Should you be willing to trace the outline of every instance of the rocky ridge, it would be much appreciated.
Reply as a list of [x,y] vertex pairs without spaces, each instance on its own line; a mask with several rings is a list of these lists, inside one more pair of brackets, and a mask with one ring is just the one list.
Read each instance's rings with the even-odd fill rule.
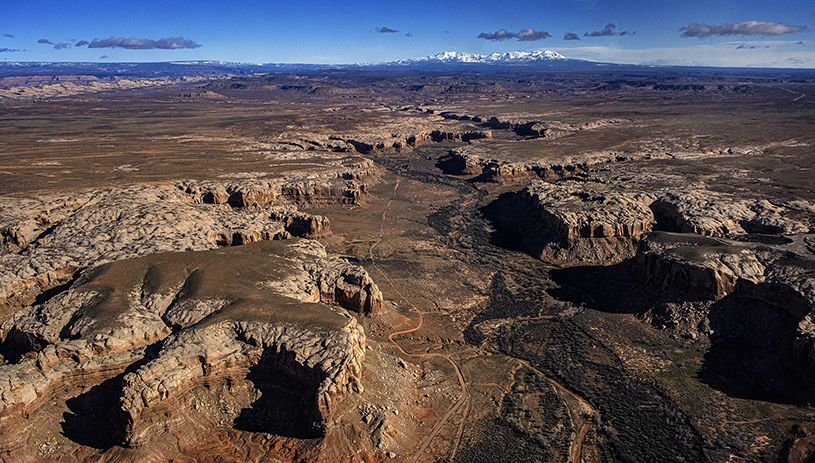
[[[21,413],[31,413],[52,394],[56,385],[74,378],[124,370],[127,366],[142,365],[124,377],[121,393],[122,416],[119,422],[122,442],[134,448],[143,444],[173,419],[153,411],[177,402],[192,385],[203,382],[241,381],[247,370],[263,361],[315,385],[313,422],[322,432],[329,423],[334,403],[361,387],[359,381],[366,337],[360,325],[342,309],[330,309],[326,303],[359,313],[376,314],[382,307],[382,294],[363,270],[337,258],[329,258],[321,244],[304,239],[253,244],[212,251],[160,254],[109,263],[84,272],[71,288],[46,302],[23,309],[4,324],[4,351],[17,357],[0,367],[0,419],[7,430],[19,425]],[[4,448],[22,445],[12,433],[5,436]],[[150,345],[158,345],[157,351],[149,354]]]
[[574,181],[552,183],[536,180],[522,192],[522,197],[538,215],[543,236],[538,237],[544,241],[536,248],[536,256],[544,260],[553,262],[616,261],[632,256],[636,250],[636,244],[640,236],[653,228],[654,216],[648,205],[655,199],[652,194],[641,192],[623,192],[606,184]]
[[612,125],[618,125],[630,123],[629,119],[605,119],[575,124],[566,123],[561,121],[546,119],[540,116],[532,114],[503,114],[495,116],[460,114],[454,111],[443,111],[438,114],[446,119],[477,122],[488,128],[502,130],[508,130],[514,132],[518,135],[530,138],[546,138],[555,139],[575,134],[580,131],[596,129]]
[[313,133],[306,135],[302,133],[278,133],[272,137],[262,138],[260,145],[266,149],[286,151],[311,150],[322,150],[335,153],[357,153],[363,155],[406,152],[423,145],[445,141],[466,141],[492,138],[492,132],[488,128],[466,124],[462,124],[457,121],[447,120],[439,115],[428,115],[422,118],[404,118],[395,113],[393,121],[377,126],[367,127],[363,126],[350,133],[335,131],[328,133]]
[[699,188],[665,188],[649,191],[631,181],[612,180],[601,175],[583,175],[554,182],[535,180],[520,195],[536,214],[539,228],[527,245],[534,255],[546,261],[557,263],[613,263],[633,258],[640,270],[644,282],[658,290],[681,294],[681,299],[697,305],[696,314],[681,323],[683,329],[695,333],[696,325],[702,326],[710,305],[730,295],[760,300],[787,312],[799,322],[793,349],[798,359],[815,372],[815,323],[815,257],[806,245],[813,232],[813,207],[803,202],[771,202],[764,199],[744,199]]
[[[543,259],[586,261],[618,261],[633,256],[640,237],[648,231],[657,230],[739,240],[763,239],[760,235],[802,235],[801,242],[795,245],[796,252],[805,252],[803,235],[810,233],[813,225],[793,217],[812,213],[812,207],[804,204],[775,203],[762,199],[739,199],[730,195],[702,189],[664,187],[649,190],[632,182],[613,180],[594,174],[583,174],[553,182],[534,179],[521,195],[525,202],[536,211],[543,230],[552,243],[557,243],[561,250],[540,254]],[[624,238],[630,242],[626,250],[622,248],[601,252],[581,250],[581,240],[595,240],[610,238]]]
[[634,154],[614,151],[594,152],[565,157],[559,156],[555,159],[549,160],[545,159],[516,161],[496,158],[489,148],[480,146],[476,143],[452,150],[451,155],[452,159],[460,166],[459,173],[469,175],[480,175],[480,179],[485,181],[508,184],[526,183],[537,178],[549,180],[568,177],[578,174],[589,172],[600,165],[626,161],[650,159],[650,154]]
[[313,176],[293,174],[288,178],[234,182],[212,181],[185,181],[175,185],[149,185],[94,191],[72,195],[44,197],[35,200],[7,198],[0,211],[0,264],[0,307],[21,307],[32,302],[40,294],[69,281],[78,270],[111,261],[138,257],[160,252],[210,249],[215,247],[298,236],[316,238],[330,235],[330,227],[327,218],[297,212],[295,204],[309,202],[356,204],[367,194],[367,183],[375,172],[370,161],[362,159]]
[[141,89],[168,86],[207,80],[203,77],[157,78],[124,78],[115,76],[107,78],[99,78],[95,76],[17,76],[0,78],[0,101],[7,100],[54,98],[63,98],[77,95],[92,94],[107,91]]

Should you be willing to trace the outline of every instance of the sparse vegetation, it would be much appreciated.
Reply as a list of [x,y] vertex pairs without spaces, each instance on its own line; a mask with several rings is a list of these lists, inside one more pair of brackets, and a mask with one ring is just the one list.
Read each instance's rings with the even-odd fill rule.
[[[809,95],[815,94],[815,76],[801,73],[793,83],[787,77],[645,71],[624,75],[607,72],[475,75],[360,74],[274,74],[32,102],[20,99],[0,101],[0,193],[7,198],[67,198],[84,190],[181,181],[242,181],[314,172],[314,176],[352,175],[332,168],[371,159],[377,166],[359,180],[361,198],[351,203],[310,202],[292,195],[285,206],[328,217],[333,234],[319,238],[330,254],[344,256],[363,267],[383,292],[385,311],[377,317],[355,316],[368,335],[360,387],[335,406],[336,427],[315,434],[309,415],[295,416],[288,437],[261,410],[282,418],[295,406],[273,407],[261,397],[264,390],[295,405],[297,381],[272,381],[266,368],[220,376],[190,386],[189,403],[205,407],[179,415],[202,424],[184,443],[167,432],[167,459],[226,457],[256,462],[264,452],[286,460],[307,460],[321,452],[328,460],[413,461],[488,461],[677,462],[781,461],[809,436],[798,424],[815,420],[812,384],[792,349],[799,319],[743,288],[714,301],[696,298],[646,279],[634,258],[608,265],[601,262],[541,262],[535,248],[551,237],[519,192],[545,170],[519,168],[530,161],[558,165],[551,183],[576,173],[579,181],[646,190],[699,188],[741,200],[764,201],[810,229],[791,237],[747,230],[734,241],[679,232],[661,210],[654,219],[653,246],[687,246],[674,254],[698,260],[715,251],[730,260],[745,248],[759,254],[788,246],[778,265],[811,282],[813,253],[803,254],[815,225],[815,189],[808,166],[815,164],[815,119]],[[239,300],[201,323],[205,328],[227,319],[269,320],[281,301],[273,297],[250,299],[262,291],[234,275],[261,271],[279,278],[288,268],[286,258],[232,250],[205,263],[196,260],[204,254],[180,253],[158,270],[155,256],[76,271],[24,306],[32,306],[83,285],[109,298],[86,313],[100,334],[127,308],[127,296],[111,289],[130,280],[143,282],[144,292],[161,292],[198,270],[211,272],[189,291]],[[93,421],[119,406],[115,396],[124,376],[142,363],[108,366],[106,370],[76,376],[27,413],[26,443],[11,442],[14,432],[0,429],[11,462],[19,449],[61,461],[110,457],[122,443],[114,432],[87,437]],[[2,255],[26,260],[65,220],[56,209],[41,214],[33,241],[18,245],[22,227],[2,222]],[[283,321],[320,331],[306,319],[320,312],[331,330],[348,321],[340,314],[304,307]],[[17,348],[8,336],[1,347],[7,365],[36,361],[37,351]],[[460,163],[451,152],[467,146],[483,164]],[[219,397],[235,393],[235,401],[217,413]],[[161,346],[140,352],[140,362],[150,362]],[[501,93],[480,92],[485,84]],[[608,162],[593,164],[600,152]]]

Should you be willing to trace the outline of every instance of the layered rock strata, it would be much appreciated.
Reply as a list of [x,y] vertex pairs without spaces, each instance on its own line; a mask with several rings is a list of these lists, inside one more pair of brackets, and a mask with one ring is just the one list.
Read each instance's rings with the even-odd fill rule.
[[261,144],[267,149],[282,151],[320,150],[336,153],[355,153],[366,155],[406,152],[423,145],[445,141],[466,141],[492,138],[492,131],[487,128],[446,120],[442,116],[430,115],[421,118],[401,117],[405,115],[397,113],[391,118],[395,119],[376,126],[360,126],[352,133],[339,132],[304,134],[300,132],[294,133],[280,133],[275,136],[263,139]]
[[283,203],[326,203],[357,204],[367,193],[367,182],[377,175],[376,167],[372,161],[364,158],[346,157],[339,161],[337,166],[317,172],[301,173],[291,173],[282,178],[264,179],[246,179],[231,182],[217,181],[187,181],[179,183],[178,187],[196,203],[227,205],[234,208],[262,208]]
[[775,249],[765,246],[744,246],[737,242],[682,233],[655,232],[642,237],[636,259],[647,283],[665,291],[679,291],[687,300],[709,301],[714,302],[730,295],[745,298],[757,299],[786,312],[799,322],[792,348],[795,357],[812,372],[815,372],[815,277],[815,260],[810,257],[797,256],[792,252]]
[[[155,413],[156,407],[168,410],[194,385],[209,381],[241,381],[251,367],[266,362],[315,385],[314,414],[311,418],[318,430],[327,426],[335,404],[350,392],[361,390],[359,381],[366,338],[361,326],[345,310],[373,315],[382,309],[382,294],[364,270],[342,260],[328,257],[320,243],[306,239],[255,243],[212,251],[160,254],[108,263],[84,272],[70,289],[41,304],[24,309],[4,324],[4,352],[16,355],[0,368],[0,425],[9,430],[24,422],[19,414],[30,413],[51,396],[55,386],[74,377],[116,372],[142,365],[124,377],[121,393],[121,442],[133,446],[143,445],[172,422],[171,414]],[[2,445],[8,449],[20,445],[12,432]],[[158,353],[148,355],[144,349],[158,344]]]
[[169,410],[190,387],[202,381],[223,381],[233,371],[243,373],[262,362],[272,364],[305,381],[317,384],[315,397],[308,399],[315,405],[308,418],[317,433],[324,433],[338,402],[348,394],[362,391],[360,377],[366,339],[362,328],[350,317],[347,324],[327,335],[293,327],[262,323],[233,322],[220,324],[200,330],[185,330],[165,340],[158,358],[124,377],[121,402],[124,419],[124,444],[131,447],[145,446],[159,433],[164,431],[167,421],[157,410]]
[[6,77],[0,78],[0,100],[38,99],[45,98],[60,98],[101,92],[151,88],[165,86],[177,85],[182,82],[187,83],[206,80],[206,78],[191,76],[180,78],[148,78],[132,77],[128,78],[116,76],[102,78],[94,76],[80,75],[76,76],[32,76]]
[[534,255],[548,262],[561,263],[591,262],[610,263],[633,257],[643,276],[645,283],[661,291],[671,292],[692,303],[698,302],[705,307],[728,296],[758,299],[787,312],[799,323],[793,349],[797,358],[815,372],[815,292],[815,260],[806,243],[812,225],[800,219],[811,209],[800,201],[794,204],[774,203],[759,199],[737,199],[725,194],[699,189],[664,189],[648,192],[633,184],[621,184],[598,177],[580,176],[556,182],[533,181],[521,194],[536,215],[539,228],[535,230],[537,242],[530,246]]
[[637,240],[641,234],[651,229],[654,217],[649,205],[655,197],[647,193],[621,192],[604,184],[587,182],[565,181],[554,184],[535,180],[522,194],[527,203],[536,211],[545,235],[537,257],[550,262],[609,261],[619,261],[634,255]]
[[747,282],[755,284],[762,282],[766,268],[761,262],[754,251],[743,246],[731,245],[726,242],[696,235],[664,232],[654,232],[641,242],[637,252],[637,261],[648,282],[657,286],[661,289],[675,289],[690,297],[716,301],[736,291],[737,284]]
[[28,200],[5,198],[0,213],[0,306],[6,308],[0,319],[8,316],[10,310],[30,304],[39,295],[69,281],[79,269],[111,261],[138,257],[160,252],[183,250],[199,250],[295,236],[318,238],[331,235],[328,218],[298,212],[293,203],[309,202],[355,204],[367,193],[366,179],[374,173],[371,162],[361,158],[330,172],[322,172],[323,178],[283,178],[275,180],[253,180],[242,182],[184,181],[175,186],[165,185],[137,186]]
[[727,195],[706,190],[691,190],[663,191],[658,199],[651,206],[659,215],[668,220],[676,231],[711,236],[723,237],[753,233],[789,235],[808,232],[809,224],[785,217],[784,214],[790,209],[763,199],[749,200],[738,199]]
[[[553,182],[534,180],[521,194],[527,204],[534,210],[541,229],[538,233],[546,243],[535,254],[543,260],[558,262],[567,261],[616,261],[631,257],[636,253],[639,236],[651,229],[746,241],[768,239],[764,235],[800,235],[810,231],[810,224],[791,217],[800,215],[802,204],[774,204],[766,200],[745,200],[707,190],[663,189],[648,191],[642,186],[616,182],[592,175],[579,175],[572,178]],[[795,252],[801,252],[806,247],[799,243],[795,245]]]
[[554,139],[568,136],[580,131],[600,128],[611,125],[618,125],[632,122],[626,119],[605,119],[577,124],[572,124],[551,120],[547,120],[538,115],[528,114],[513,114],[494,116],[460,114],[452,111],[445,111],[438,114],[446,119],[477,122],[492,129],[512,131],[519,135],[532,138],[550,138]]
[[565,157],[559,156],[555,159],[517,160],[496,158],[489,148],[476,144],[452,150],[451,154],[454,162],[461,166],[460,173],[467,175],[479,175],[479,180],[507,184],[526,183],[535,179],[554,180],[573,176],[590,172],[598,166],[604,164],[635,160],[649,159],[649,154],[635,154],[611,151],[607,152],[597,152]]

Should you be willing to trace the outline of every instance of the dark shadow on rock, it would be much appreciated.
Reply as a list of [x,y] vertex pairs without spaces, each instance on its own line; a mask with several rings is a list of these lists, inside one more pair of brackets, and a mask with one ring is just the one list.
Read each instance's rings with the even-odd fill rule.
[[462,160],[451,155],[447,155],[440,157],[435,166],[441,170],[444,174],[449,175],[464,175],[464,169],[466,168],[466,164]]
[[505,192],[496,199],[483,207],[479,210],[494,229],[491,238],[491,244],[505,249],[527,253],[534,257],[539,258],[544,245],[553,241],[547,230],[543,229],[538,218],[538,214],[523,198],[520,192]]
[[698,377],[701,381],[730,396],[746,399],[803,406],[815,402],[815,387],[802,379],[802,366],[794,357],[792,348],[798,320],[783,309],[759,300],[727,296],[711,307],[708,317],[710,328],[714,333],[710,336],[711,347],[704,357],[704,363]]
[[[271,355],[265,355],[263,360],[251,368],[247,378],[260,393],[260,397],[248,408],[242,409],[239,415],[234,421],[234,427],[239,430],[253,432],[261,432],[286,437],[302,439],[324,437],[324,424],[317,406],[317,390],[320,383],[317,372],[295,363],[293,358],[284,360],[273,359]],[[290,367],[284,367],[282,363],[287,363]],[[286,357],[284,354],[275,354]]]
[[36,358],[37,353],[48,344],[44,342],[37,342],[37,340],[30,339],[24,334],[15,328],[12,328],[6,336],[6,337],[0,345],[0,355],[3,361],[10,364],[16,364],[25,359],[29,359]]
[[658,204],[653,204],[649,207],[654,215],[655,222],[653,226],[654,230],[677,233],[682,232],[681,228],[676,224],[676,218],[671,215],[671,214]]
[[595,265],[579,266],[556,269],[550,271],[551,278],[559,287],[547,291],[550,296],[563,301],[585,306],[597,310],[614,313],[637,313],[645,311],[652,306],[654,301],[653,296],[644,283],[644,279],[633,257],[620,263],[609,265]]
[[[710,336],[710,347],[704,355],[704,362],[697,378],[711,387],[733,397],[802,406],[815,402],[815,387],[804,380],[802,360],[794,358],[793,346],[798,319],[782,308],[753,298],[730,295],[711,305],[707,314],[707,323],[713,332]],[[661,307],[667,303],[693,302],[705,306],[704,301],[673,290],[661,290],[645,282],[634,258],[609,266],[582,266],[551,270],[550,275],[560,288],[547,291],[553,297],[575,304],[584,304],[592,309],[613,313],[629,313],[651,319],[657,325],[664,321]],[[696,316],[704,323],[706,309],[700,308]]]
[[127,366],[122,373],[103,382],[70,399],[65,402],[70,411],[63,413],[62,433],[65,437],[78,444],[101,450],[106,450],[120,444],[124,437],[119,399],[122,392],[122,382],[125,375],[135,371],[156,357],[160,349],[160,341],[146,347],[144,357],[136,362]]
[[43,304],[47,302],[54,297],[68,290],[74,282],[75,282],[76,278],[71,278],[70,280],[62,284],[53,287],[43,292],[36,296],[34,302],[30,305],[39,305]]
[[107,450],[120,443],[121,439],[120,430],[121,426],[118,422],[119,411],[119,397],[121,393],[121,385],[124,373],[92,387],[85,392],[65,402],[70,411],[63,413],[62,432],[64,436],[77,444],[101,450]]

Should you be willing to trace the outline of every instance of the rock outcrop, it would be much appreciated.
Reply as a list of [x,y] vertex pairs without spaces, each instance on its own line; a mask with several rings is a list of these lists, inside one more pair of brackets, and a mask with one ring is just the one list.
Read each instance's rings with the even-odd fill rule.
[[492,116],[461,114],[453,111],[445,111],[438,114],[446,119],[477,122],[491,129],[512,131],[519,135],[530,138],[547,138],[554,139],[572,135],[579,131],[595,129],[613,125],[618,125],[632,122],[626,119],[604,119],[578,124],[571,124],[558,121],[544,119],[538,115],[522,113]]
[[773,204],[766,200],[742,200],[707,190],[680,190],[663,192],[657,201],[652,204],[652,208],[677,231],[687,233],[721,237],[739,235],[747,233],[778,234],[789,234],[805,233],[810,229],[809,225],[783,216],[786,208]]
[[694,235],[662,232],[656,232],[647,235],[641,240],[636,259],[648,283],[664,291],[676,291],[689,301],[718,301],[730,295],[743,298],[756,299],[786,312],[798,323],[794,341],[790,348],[795,358],[811,372],[815,371],[815,276],[812,271],[815,263],[810,257],[802,258],[789,251],[784,251],[764,246],[744,246],[737,242]]
[[[266,212],[249,210],[227,211],[212,205],[196,205],[180,189],[170,186],[138,186],[121,189],[91,192],[65,198],[61,197],[43,198],[40,202],[22,202],[17,212],[18,222],[30,221],[30,217],[37,217],[36,223],[27,234],[15,232],[17,252],[0,256],[0,303],[18,307],[31,303],[38,294],[70,280],[76,270],[110,261],[133,258],[160,252],[209,249],[230,243],[238,235],[241,243],[263,239],[271,239],[286,231],[282,223],[272,220]],[[10,215],[5,229],[13,229],[14,217]]]
[[502,116],[498,117],[491,117],[484,123],[491,128],[509,130],[513,131],[519,135],[534,138],[547,138],[554,139],[572,135],[578,131],[595,129],[611,125],[617,125],[630,122],[629,120],[621,119],[611,119],[588,122],[580,124],[570,124],[557,121],[552,121],[540,120],[536,118],[520,117],[509,117]]
[[231,182],[217,181],[187,181],[179,183],[178,187],[196,203],[227,205],[234,208],[263,208],[271,205],[311,203],[357,204],[367,193],[367,184],[376,174],[376,168],[371,160],[354,157],[346,157],[339,161],[336,167],[319,171],[300,174],[291,172],[285,178],[263,179],[246,179]]
[[662,289],[675,289],[691,298],[716,301],[736,291],[738,285],[747,282],[757,284],[764,281],[765,266],[751,249],[722,241],[692,234],[683,234],[664,232],[654,232],[641,241],[637,254],[637,261],[648,282]]
[[[548,182],[534,179],[520,194],[535,213],[540,227],[534,232],[544,240],[535,250],[536,256],[551,262],[584,261],[614,262],[631,257],[636,253],[638,240],[643,233],[653,230],[691,234],[698,241],[701,236],[725,238],[744,245],[762,243],[780,249],[793,249],[797,252],[806,252],[807,241],[803,235],[810,231],[810,224],[797,218],[807,215],[806,205],[774,203],[764,200],[737,199],[732,196],[703,189],[680,189],[664,188],[652,190],[633,182],[621,181],[594,174],[581,174],[563,180]],[[781,235],[804,237],[796,242]]]
[[370,160],[359,158],[345,158],[336,168],[309,174],[294,174],[274,180],[248,180],[241,182],[185,181],[174,186],[166,185],[137,186],[28,200],[7,198],[0,210],[0,307],[0,319],[7,318],[11,310],[31,303],[42,293],[69,282],[77,270],[111,261],[138,257],[160,252],[206,249],[295,236],[320,239],[331,234],[328,218],[297,212],[295,204],[310,202],[323,203],[356,204],[367,194],[367,183],[376,170]]
[[0,78],[0,101],[7,100],[54,98],[63,98],[78,95],[97,93],[101,92],[162,87],[206,80],[204,77],[185,77],[181,78],[173,77],[152,78],[142,77],[122,77],[118,76],[102,77],[83,75],[65,76],[24,76],[4,77]]
[[480,181],[508,184],[527,183],[534,179],[554,180],[587,173],[604,164],[636,160],[649,159],[648,154],[635,154],[619,152],[599,152],[587,153],[575,156],[557,156],[551,159],[542,158],[538,159],[526,159],[498,158],[490,148],[476,144],[466,146],[451,151],[452,160],[460,166],[460,174],[469,175],[478,175]]
[[527,202],[538,214],[544,236],[538,257],[549,262],[566,262],[599,261],[611,262],[623,260],[634,255],[637,241],[641,234],[650,230],[655,219],[649,206],[655,197],[647,193],[621,192],[605,184],[588,182],[566,181],[555,183],[534,181],[522,193]]
[[[326,430],[336,402],[361,388],[360,377],[366,339],[363,329],[345,310],[371,315],[382,309],[382,294],[364,270],[342,260],[328,257],[320,243],[308,240],[266,241],[218,250],[159,254],[108,263],[83,272],[70,289],[43,303],[21,310],[2,326],[7,335],[2,346],[10,363],[0,366],[0,425],[13,430],[22,413],[31,413],[52,394],[56,386],[78,375],[102,375],[137,367],[125,377],[121,388],[121,441],[128,446],[145,446],[158,431],[173,425],[172,409],[190,388],[207,382],[244,381],[248,370],[259,365],[278,367],[314,388],[313,414],[308,417],[316,433]],[[12,434],[2,444],[7,449],[18,444]]]
[[446,119],[440,116],[428,114],[422,117],[409,117],[402,111],[393,111],[393,114],[378,114],[385,122],[379,125],[370,126],[366,124],[356,127],[352,133],[342,130],[307,133],[300,132],[292,133],[284,132],[268,138],[264,138],[256,146],[269,150],[288,152],[316,152],[323,151],[327,153],[369,155],[408,152],[419,146],[446,141],[466,141],[492,138],[492,131],[488,128]]
[[552,263],[611,263],[634,257],[645,283],[659,291],[672,294],[669,299],[697,306],[696,313],[680,323],[690,330],[705,317],[710,305],[728,296],[758,300],[784,311],[799,322],[795,340],[790,349],[802,363],[815,372],[815,278],[812,272],[815,265],[807,240],[811,225],[800,219],[809,206],[738,198],[702,189],[665,189],[650,191],[632,182],[626,184],[586,175],[554,182],[534,181],[521,194],[536,215],[537,223],[531,248],[533,255]]

